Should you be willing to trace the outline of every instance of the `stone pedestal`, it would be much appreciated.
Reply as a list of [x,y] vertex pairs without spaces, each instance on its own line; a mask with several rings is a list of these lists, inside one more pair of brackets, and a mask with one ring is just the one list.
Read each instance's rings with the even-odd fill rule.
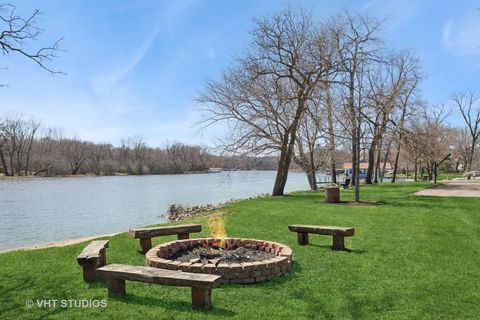
[[326,203],[339,203],[340,201],[340,188],[338,187],[327,187],[329,188],[325,188]]

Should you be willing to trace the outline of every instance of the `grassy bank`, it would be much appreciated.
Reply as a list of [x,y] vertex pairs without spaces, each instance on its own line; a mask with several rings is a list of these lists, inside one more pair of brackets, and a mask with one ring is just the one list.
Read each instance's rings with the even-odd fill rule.
[[[257,199],[230,204],[224,211],[233,212],[225,217],[227,232],[232,236],[271,240],[285,243],[293,249],[295,259],[293,269],[289,275],[273,281],[252,285],[225,285],[213,291],[212,298],[214,309],[204,312],[190,310],[190,289],[127,282],[127,294],[125,298],[108,299],[108,306],[104,308],[26,308],[26,299],[107,299],[107,290],[103,283],[86,284],[82,281],[81,270],[74,259],[86,243],[65,247],[13,252],[0,255],[0,319],[33,319],[44,318],[65,319],[88,318],[111,319],[225,319],[231,317],[242,319],[370,319],[378,318],[397,319],[460,319],[477,317],[480,313],[478,282],[480,275],[479,262],[480,198],[440,198],[411,196],[412,192],[432,184],[428,183],[403,183],[397,185],[387,184],[363,188],[363,200],[384,201],[384,205],[325,205],[321,193],[298,193],[283,197]],[[356,236],[345,240],[352,253],[330,251],[331,237],[310,236],[311,245],[299,247],[296,242],[296,234],[288,232],[287,225],[292,223],[349,226],[356,227]],[[108,254],[108,262],[143,265],[144,257],[138,250],[138,242],[122,234],[111,238]],[[205,218],[188,220],[202,223],[204,228],[203,237],[209,234]],[[343,199],[351,199],[353,195],[350,190],[342,193]],[[174,237],[155,238],[154,244],[170,240]]]

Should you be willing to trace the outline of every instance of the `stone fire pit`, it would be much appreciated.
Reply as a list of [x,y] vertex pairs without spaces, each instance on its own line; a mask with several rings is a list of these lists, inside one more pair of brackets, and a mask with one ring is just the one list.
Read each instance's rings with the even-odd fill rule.
[[200,239],[190,239],[173,241],[159,245],[149,250],[146,255],[146,262],[148,266],[174,270],[181,270],[187,272],[214,274],[223,276],[223,283],[256,283],[277,278],[289,272],[292,266],[292,250],[284,244],[262,240],[231,238],[224,239],[225,249],[218,247],[221,239],[207,238]]

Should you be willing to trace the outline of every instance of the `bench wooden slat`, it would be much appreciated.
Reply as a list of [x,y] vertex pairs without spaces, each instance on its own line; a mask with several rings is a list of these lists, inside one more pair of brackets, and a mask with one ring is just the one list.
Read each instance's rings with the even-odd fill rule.
[[323,226],[307,225],[289,225],[288,227],[290,231],[295,232],[308,233],[312,233],[326,235],[331,235],[350,236],[354,236],[354,228],[348,227]]
[[102,255],[102,251],[106,248],[108,248],[109,242],[109,240],[96,240],[89,243],[82,251],[77,257],[77,260],[80,265],[85,264],[92,260],[99,259]]
[[130,236],[134,238],[148,238],[160,236],[172,235],[181,234],[185,234],[197,232],[201,232],[201,228],[202,228],[200,224],[186,224],[184,225],[170,226],[145,228],[133,229],[129,231]]
[[115,264],[110,264],[96,270],[99,277],[118,279],[151,283],[165,285],[205,288],[215,288],[221,285],[222,277],[215,275],[195,273],[190,273],[179,271],[169,270],[150,267]]

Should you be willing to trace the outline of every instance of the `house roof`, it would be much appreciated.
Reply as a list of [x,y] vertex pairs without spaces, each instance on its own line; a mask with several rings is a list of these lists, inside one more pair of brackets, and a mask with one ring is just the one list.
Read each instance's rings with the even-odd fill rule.
[[[344,170],[348,170],[352,169],[352,163],[350,162],[346,162],[348,163],[343,163],[343,168]],[[368,169],[368,163],[366,162],[361,162],[360,164],[360,168],[361,170],[366,169]],[[391,163],[387,162],[385,168],[387,170],[393,169],[392,168]],[[383,163],[381,163],[380,167],[383,168]]]

